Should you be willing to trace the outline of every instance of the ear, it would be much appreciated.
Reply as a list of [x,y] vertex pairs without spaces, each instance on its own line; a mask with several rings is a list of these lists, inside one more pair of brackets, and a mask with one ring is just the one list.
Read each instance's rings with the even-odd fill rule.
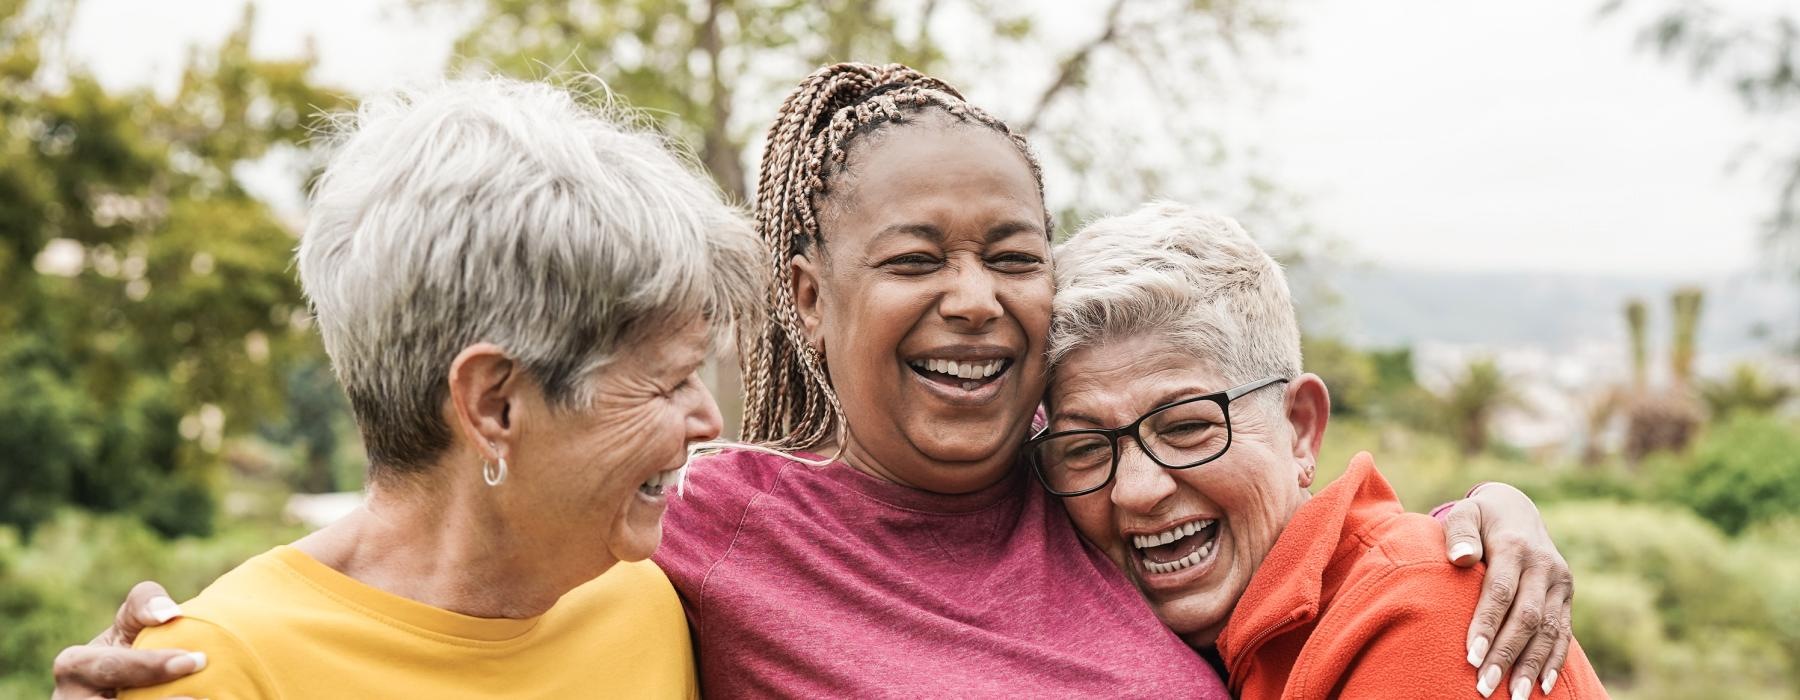
[[506,457],[508,448],[517,435],[516,420],[521,401],[519,393],[525,382],[516,364],[499,346],[489,343],[477,343],[466,348],[453,359],[449,374],[451,424],[485,460],[493,461]]
[[1311,373],[1306,373],[1288,383],[1286,400],[1287,416],[1292,432],[1292,455],[1298,464],[1304,465],[1299,475],[1299,485],[1303,488],[1310,487],[1314,478],[1330,413],[1330,405],[1328,389],[1321,378]]
[[817,347],[823,344],[822,330],[823,304],[821,297],[822,279],[819,268],[812,259],[805,255],[796,255],[790,260],[791,282],[791,293],[794,300],[799,319],[810,341]]

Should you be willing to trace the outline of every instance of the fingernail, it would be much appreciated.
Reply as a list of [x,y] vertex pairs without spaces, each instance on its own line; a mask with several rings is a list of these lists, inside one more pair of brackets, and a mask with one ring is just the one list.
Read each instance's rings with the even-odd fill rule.
[[146,606],[152,618],[159,624],[165,623],[172,619],[181,615],[181,611],[178,605],[172,600],[166,597],[157,597],[150,600]]
[[1466,557],[1474,556],[1475,548],[1473,544],[1466,542],[1460,542],[1452,546],[1449,552],[1449,558],[1452,562],[1456,562]]
[[1557,679],[1557,671],[1554,669],[1547,669],[1542,677],[1541,688],[1542,692],[1547,696],[1550,694]]
[[1483,636],[1477,636],[1469,643],[1467,661],[1472,667],[1479,668],[1482,661],[1484,660],[1489,644],[1488,640]]
[[1512,682],[1511,693],[1511,700],[1525,700],[1530,697],[1531,685],[1530,678],[1521,677],[1516,679]]
[[1478,694],[1485,698],[1490,696],[1500,683],[1501,671],[1497,665],[1490,665],[1487,669],[1482,672],[1479,679],[1477,687]]
[[165,669],[169,674],[185,675],[193,673],[205,668],[207,659],[203,652],[189,652],[179,656],[175,657],[166,662]]

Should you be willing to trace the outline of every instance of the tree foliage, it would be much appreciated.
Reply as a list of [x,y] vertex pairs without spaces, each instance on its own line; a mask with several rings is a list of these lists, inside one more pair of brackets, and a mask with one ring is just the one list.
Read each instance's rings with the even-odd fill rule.
[[1603,15],[1625,15],[1640,26],[1639,42],[1665,60],[1681,63],[1697,79],[1724,86],[1749,113],[1768,116],[1769,133],[1758,135],[1747,150],[1762,155],[1776,184],[1770,210],[1764,220],[1766,245],[1774,260],[1800,281],[1800,126],[1800,43],[1800,12],[1771,10],[1759,12],[1715,0],[1607,0],[1600,6]]
[[1465,455],[1479,454],[1490,447],[1492,424],[1495,416],[1501,409],[1522,406],[1522,400],[1514,389],[1497,363],[1491,357],[1471,361],[1464,370],[1439,396],[1440,408],[1451,433]]
[[1686,505],[1728,533],[1737,533],[1753,525],[1800,512],[1800,433],[1777,417],[1740,414],[1709,432],[1696,448],[1692,459],[1673,461],[1662,470],[1661,490],[1669,500]]
[[[1059,12],[1098,14],[1073,40],[1054,35],[1031,11],[993,0],[927,0],[923,3],[876,0],[580,0],[559,5],[516,0],[411,0],[419,11],[461,11],[473,16],[471,28],[455,46],[462,67],[529,77],[589,71],[633,106],[651,110],[668,130],[697,148],[704,163],[728,193],[747,199],[752,148],[785,92],[816,66],[836,61],[899,62],[942,75],[976,93],[970,96],[1034,138],[1058,180],[1050,190],[1081,193],[1058,201],[1071,218],[1167,195],[1224,189],[1219,170],[1194,167],[1225,160],[1228,140],[1208,120],[1234,56],[1279,35],[1284,25],[1278,0],[1117,0],[1059,7]],[[1263,210],[1288,205],[1267,180],[1253,181],[1233,175],[1229,186]]]
[[0,451],[10,463],[0,474],[0,522],[30,527],[61,503],[138,513],[163,532],[205,531],[211,518],[212,489],[225,436],[243,432],[281,409],[287,365],[318,354],[316,341],[303,332],[304,307],[289,266],[294,233],[244,188],[238,166],[307,139],[310,115],[343,102],[309,82],[312,60],[270,61],[252,57],[248,41],[254,16],[250,11],[216,51],[193,55],[172,96],[146,90],[110,91],[80,67],[47,61],[74,10],[73,2],[0,3],[0,195],[0,307],[0,440]]
[[1730,376],[1705,383],[1700,388],[1700,394],[1707,406],[1713,421],[1723,421],[1739,414],[1759,415],[1772,413],[1794,395],[1794,388],[1774,381],[1766,377],[1756,364],[1740,363],[1733,367]]

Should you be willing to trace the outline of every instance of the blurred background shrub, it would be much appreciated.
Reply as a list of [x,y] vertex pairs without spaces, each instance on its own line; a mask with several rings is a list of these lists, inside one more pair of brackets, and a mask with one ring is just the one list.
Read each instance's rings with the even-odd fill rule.
[[[1315,8],[1290,0],[1100,0],[1090,3],[637,0],[390,0],[401,22],[456,19],[449,71],[493,70],[525,78],[591,72],[694,151],[728,195],[747,201],[763,121],[795,78],[830,60],[902,61],[950,77],[1035,140],[1062,228],[1157,196],[1200,202],[1237,216],[1286,265],[1303,314],[1306,366],[1329,382],[1335,407],[1320,478],[1333,479],[1356,451],[1371,450],[1410,508],[1423,511],[1486,479],[1514,483],[1535,498],[1578,578],[1574,628],[1616,698],[1800,697],[1800,417],[1794,401],[1800,374],[1800,286],[1800,156],[1800,15],[1688,0],[1596,0],[1599,22],[1636,32],[1648,53],[1687,70],[1777,136],[1718,154],[1721,163],[1747,154],[1775,177],[1757,253],[1782,286],[1767,295],[1677,281],[1551,280],[1542,275],[1365,269],[1347,258],[1334,221],[1312,221],[1305,198],[1263,168],[1221,104],[1269,91],[1267,63],[1286,56],[1297,20]],[[166,85],[118,86],[98,79],[71,49],[71,26],[96,0],[0,0],[0,698],[47,696],[54,653],[103,629],[133,582],[156,578],[183,599],[244,558],[299,536],[355,500],[362,483],[361,443],[314,333],[290,265],[320,114],[353,106],[355,98],[319,79],[317,46],[299,39],[299,54],[273,60],[251,43],[296,38],[288,27],[259,27],[253,1],[215,43],[189,50]],[[1456,160],[1471,219],[1510,209],[1610,223],[1627,203],[1515,201],[1517,174],[1496,163]],[[731,422],[738,402],[736,371],[727,361],[708,376]],[[1455,77],[1486,92],[1523,89],[1489,74]],[[1471,39],[1483,28],[1432,24],[1420,33]],[[1694,252],[1715,245],[1711,229],[1688,233]],[[158,27],[127,27],[138,41],[164,41]],[[1605,85],[1586,85],[1581,101],[1606,101]],[[1737,334],[1728,357],[1713,340],[1723,330]],[[1455,220],[1439,233],[1467,236]],[[1622,233],[1590,223],[1595,237]]]

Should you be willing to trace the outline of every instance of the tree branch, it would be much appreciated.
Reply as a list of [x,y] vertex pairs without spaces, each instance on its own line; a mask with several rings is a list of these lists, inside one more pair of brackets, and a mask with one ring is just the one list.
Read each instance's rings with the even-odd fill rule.
[[1080,80],[1093,53],[1116,40],[1119,35],[1120,19],[1126,0],[1114,0],[1105,17],[1101,33],[1078,48],[1061,62],[1056,77],[1040,96],[1035,106],[1024,121],[1022,131],[1029,134],[1034,132],[1048,109],[1057,97],[1072,87]]

